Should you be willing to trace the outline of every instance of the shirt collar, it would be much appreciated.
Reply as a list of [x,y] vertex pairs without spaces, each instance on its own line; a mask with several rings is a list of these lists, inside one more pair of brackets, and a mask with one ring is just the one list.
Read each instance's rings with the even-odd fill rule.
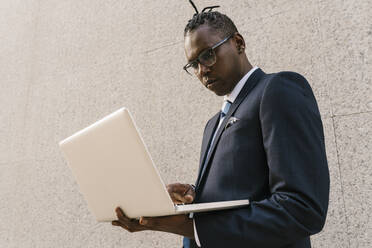
[[255,66],[248,72],[243,77],[236,85],[232,91],[228,94],[224,96],[224,101],[228,100],[229,101],[232,103],[233,103],[243,87],[248,79],[258,67],[256,66]]

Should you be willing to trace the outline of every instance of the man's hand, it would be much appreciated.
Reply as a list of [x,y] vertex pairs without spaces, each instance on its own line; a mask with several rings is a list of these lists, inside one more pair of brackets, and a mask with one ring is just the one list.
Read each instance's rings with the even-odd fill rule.
[[186,203],[186,204],[191,203],[194,201],[195,196],[195,192],[193,187],[189,184],[173,183],[175,184],[171,184],[167,185],[167,189],[169,194],[170,195],[172,200],[175,204],[179,204]]
[[[193,239],[194,237],[193,226],[192,219],[188,219],[188,215],[176,215],[157,217],[142,217],[138,220],[128,218],[124,213],[121,208],[117,207],[115,211],[119,220],[112,221],[112,225],[116,226],[120,226],[130,232],[135,232],[147,230],[167,232],[177,234],[188,237]],[[187,184],[174,183],[167,185],[167,190],[172,200],[175,204],[190,203],[194,202],[195,194],[194,188],[191,185]]]
[[168,232],[188,237],[194,239],[193,226],[192,219],[188,219],[188,215],[177,215],[158,217],[142,217],[138,220],[128,218],[124,213],[121,208],[117,207],[115,210],[118,218],[116,221],[112,221],[112,225],[116,226],[120,226],[126,230],[130,232],[135,232],[147,230]]

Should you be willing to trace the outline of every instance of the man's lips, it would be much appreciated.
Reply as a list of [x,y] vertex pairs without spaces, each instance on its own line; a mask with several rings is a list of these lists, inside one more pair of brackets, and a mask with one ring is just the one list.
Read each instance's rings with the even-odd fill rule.
[[208,88],[212,86],[217,80],[218,79],[209,79],[206,83],[206,87]]

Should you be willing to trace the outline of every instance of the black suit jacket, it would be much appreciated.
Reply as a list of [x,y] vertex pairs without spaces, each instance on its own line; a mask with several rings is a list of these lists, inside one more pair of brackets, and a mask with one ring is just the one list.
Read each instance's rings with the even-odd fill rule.
[[[282,247],[311,248],[309,236],[320,231],[325,223],[329,197],[329,173],[326,157],[322,122],[316,101],[311,88],[305,78],[295,72],[283,72],[272,74],[266,74],[258,68],[250,77],[232,105],[216,135],[209,158],[206,154],[219,119],[219,112],[209,120],[204,131],[198,179],[196,183],[196,194],[195,203],[244,199],[250,199],[250,206],[237,209],[195,214],[194,218],[199,239],[203,248],[236,247],[278,248]],[[226,125],[232,116],[238,119],[234,124]],[[195,247],[193,240],[190,247]]]

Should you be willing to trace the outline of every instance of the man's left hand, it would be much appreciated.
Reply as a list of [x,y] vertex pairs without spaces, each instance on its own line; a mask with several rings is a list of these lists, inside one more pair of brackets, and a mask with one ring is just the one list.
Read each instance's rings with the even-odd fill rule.
[[191,238],[194,238],[193,227],[192,219],[188,219],[188,215],[176,215],[157,217],[142,217],[138,220],[128,218],[124,213],[121,208],[117,207],[115,211],[119,220],[112,221],[112,225],[116,226],[120,226],[126,230],[130,232],[135,232],[147,230],[168,232],[184,236]]

